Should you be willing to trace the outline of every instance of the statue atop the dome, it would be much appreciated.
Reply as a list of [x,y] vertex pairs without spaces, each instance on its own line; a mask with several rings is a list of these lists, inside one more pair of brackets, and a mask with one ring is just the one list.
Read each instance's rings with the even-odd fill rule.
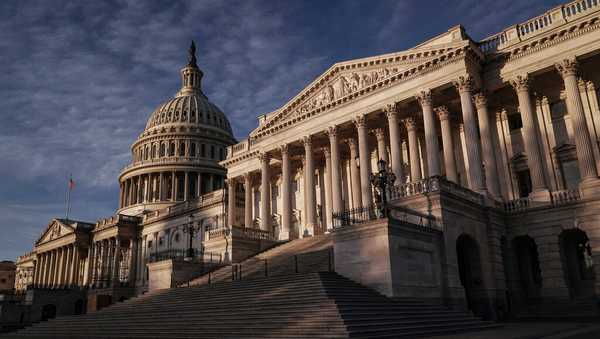
[[196,54],[196,49],[194,41],[192,39],[190,47],[188,50],[188,65],[186,66],[191,67],[198,68],[197,63],[196,57],[195,52]]

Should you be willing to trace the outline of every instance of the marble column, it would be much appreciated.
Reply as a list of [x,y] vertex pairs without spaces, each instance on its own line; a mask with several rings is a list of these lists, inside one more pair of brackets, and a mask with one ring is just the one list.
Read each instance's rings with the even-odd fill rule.
[[208,175],[208,179],[207,186],[208,192],[211,192],[215,190],[214,185],[214,174],[210,174]]
[[474,85],[474,79],[470,76],[462,76],[454,83],[457,89],[460,97],[464,128],[465,142],[467,152],[466,157],[469,164],[468,175],[469,188],[474,191],[481,193],[486,193],[486,189],[483,180],[482,162],[480,152],[476,118],[473,107],[472,98],[472,93]]
[[359,169],[357,164],[358,152],[358,147],[355,139],[350,137],[347,141],[350,152],[350,158],[349,160],[350,164],[350,168],[352,196],[352,208],[358,208],[362,206],[362,202],[360,176]]
[[555,65],[563,79],[565,88],[567,109],[571,116],[571,119],[576,147],[577,157],[581,179],[581,185],[585,186],[591,183],[598,183],[599,179],[593,152],[593,149],[589,134],[583,105],[577,79],[578,67],[577,61],[573,59],[565,59]]
[[120,238],[116,236],[114,243],[114,247],[111,260],[112,259],[113,260],[112,269],[112,277],[110,277],[112,281],[112,286],[116,287],[119,285],[120,281],[119,282],[120,271],[121,251],[121,247]]
[[420,155],[418,144],[418,140],[416,128],[416,123],[413,117],[408,117],[403,120],[408,133],[408,140],[410,163],[410,168],[411,182],[415,182],[421,180],[421,174]]
[[[291,215],[292,211],[291,202],[291,168],[289,151],[287,143],[280,146],[280,150],[282,158],[282,184],[281,182],[282,190],[282,222],[280,236],[280,240],[285,240],[289,239],[289,234],[291,227]],[[251,213],[251,206],[250,208],[250,215]]]
[[388,155],[385,137],[385,132],[383,128],[378,128],[374,130],[375,137],[376,135],[377,145],[378,161],[380,160],[384,160],[388,166],[389,164],[390,166]]
[[249,173],[244,174],[244,188],[245,192],[244,215],[244,227],[250,228],[253,227],[253,217],[252,208],[253,204],[252,193],[252,180],[250,172]]
[[164,185],[163,178],[163,172],[161,172],[159,173],[158,186],[158,199],[159,201],[163,201],[164,197],[163,196],[163,183]]
[[79,252],[76,244],[73,244],[71,248],[71,265],[69,273],[69,279],[68,283],[70,286],[77,285],[78,279],[77,280],[78,274],[78,267],[79,261],[78,252]]
[[313,155],[312,140],[312,136],[304,136],[303,141],[305,152],[305,166],[304,170],[305,180],[305,212],[306,216],[305,229],[303,233],[303,237],[314,235],[314,230],[317,225],[316,206],[315,177],[315,169]]
[[171,173],[171,180],[172,184],[171,191],[171,201],[176,201],[177,199],[177,182],[176,173],[177,172],[173,171]]
[[128,182],[128,199],[127,204],[128,206],[132,205],[134,200],[133,191],[133,178],[131,178],[127,180]]
[[235,187],[236,183],[234,178],[228,178],[226,182],[227,183],[228,195],[228,204],[227,221],[228,227],[232,228],[235,222],[235,213],[236,209],[235,202],[235,195],[236,191]]
[[197,174],[197,196],[200,197],[202,196],[202,174],[203,173],[199,172]]
[[485,173],[485,180],[487,189],[491,196],[495,198],[501,198],[499,186],[497,166],[493,141],[492,128],[490,121],[486,97],[482,92],[474,94],[473,99],[477,112],[479,126],[481,145],[481,149],[483,156],[483,161]]
[[450,116],[448,109],[446,106],[435,107],[435,111],[440,119],[440,123],[442,136],[444,160],[444,165],[446,173],[446,179],[455,183],[458,183],[458,179],[457,170],[454,152],[454,148],[452,136],[452,130]]
[[396,177],[396,183],[400,184],[405,182],[402,163],[402,154],[401,143],[397,112],[395,104],[389,104],[384,108],[388,121],[389,130],[390,138],[390,143],[391,163],[392,171]]
[[270,170],[269,163],[270,159],[269,155],[265,153],[259,154],[259,158],[261,165],[261,188],[260,186],[261,199],[260,214],[261,218],[260,229],[266,231],[271,231],[271,215],[270,192]]
[[332,204],[333,199],[332,196],[332,182],[331,177],[332,167],[331,154],[328,148],[324,147],[322,150],[325,158],[324,183],[325,189],[325,206],[324,210],[325,212],[325,216],[324,221],[326,225],[326,228],[329,232],[333,227],[333,220],[332,215],[333,211]]
[[50,289],[54,286],[54,281],[56,266],[56,250],[51,250],[50,253],[49,267],[48,284],[47,284]]
[[332,198],[332,212],[339,212],[343,210],[342,191],[342,186],[340,168],[341,163],[339,150],[338,137],[338,130],[337,126],[330,126],[327,131],[329,139],[330,148],[331,154],[331,159],[332,165],[330,171],[331,178]]
[[366,115],[362,114],[357,116],[354,120],[355,125],[357,130],[358,138],[359,159],[360,163],[361,194],[362,206],[366,207],[372,205],[372,195],[370,182],[371,166],[371,155],[368,143],[368,136],[366,124]]
[[544,173],[542,158],[540,152],[540,146],[536,124],[536,120],[529,91],[529,81],[528,74],[524,76],[518,76],[511,80],[511,84],[515,90],[517,94],[521,116],[523,126],[521,130],[523,135],[523,139],[532,185],[532,191],[530,195],[544,200],[549,199],[548,189]]
[[441,172],[440,171],[439,148],[435,121],[432,104],[431,91],[427,90],[428,91],[422,91],[415,96],[421,106],[424,124],[425,140],[427,155],[427,160],[428,176],[439,176]]
[[186,171],[184,173],[184,201],[187,201],[189,198],[189,173],[190,172]]

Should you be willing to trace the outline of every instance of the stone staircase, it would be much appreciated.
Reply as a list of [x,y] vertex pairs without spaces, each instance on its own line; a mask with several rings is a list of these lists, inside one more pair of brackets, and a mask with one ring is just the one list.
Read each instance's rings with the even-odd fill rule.
[[86,338],[90,339],[113,338],[305,338],[408,338],[455,333],[492,328],[498,325],[480,320],[467,313],[449,310],[440,305],[422,303],[417,301],[394,301],[372,290],[332,272],[278,275],[272,277],[162,290],[141,296],[87,315],[60,317],[0,338]]
[[224,266],[209,273],[194,279],[180,286],[192,286],[237,280],[245,280],[290,274],[329,271],[333,271],[333,255],[332,251],[333,245],[331,233],[290,241],[274,247],[253,256],[239,263]]

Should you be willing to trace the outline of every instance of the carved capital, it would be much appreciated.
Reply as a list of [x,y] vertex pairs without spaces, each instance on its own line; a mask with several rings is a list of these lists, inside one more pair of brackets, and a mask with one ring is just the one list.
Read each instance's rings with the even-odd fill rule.
[[501,109],[501,110],[496,112],[496,120],[499,121],[506,121],[508,118],[508,114],[506,110],[505,109]]
[[326,159],[331,157],[331,153],[328,147],[323,147],[319,148],[319,151],[323,153]]
[[391,104],[386,104],[383,110],[387,117],[389,121],[390,120],[397,118],[397,113],[396,104],[394,103],[389,103]]
[[578,63],[576,59],[565,59],[561,61],[556,63],[555,62],[555,67],[564,79],[565,78],[569,76],[577,76],[578,72]]
[[402,120],[405,126],[408,131],[411,131],[416,129],[416,122],[414,118],[412,117],[407,117]]
[[289,149],[289,145],[285,143],[281,145],[280,144],[279,149],[282,155],[284,154],[288,154]]
[[355,151],[357,148],[357,142],[355,138],[349,138],[344,140],[344,142],[347,144],[351,151]]
[[441,122],[449,119],[450,115],[448,108],[445,106],[440,106],[435,108],[434,107],[434,111],[438,116]]
[[308,136],[304,136],[302,140],[305,150],[311,150],[312,146],[312,138],[309,134]]
[[366,115],[364,114],[360,114],[356,116],[354,120],[354,124],[356,125],[356,128],[364,128],[366,125]]
[[269,162],[270,158],[269,154],[265,152],[260,152],[259,154],[258,152],[257,158],[262,162]]
[[432,104],[432,98],[431,91],[429,90],[423,90],[425,91],[421,91],[415,95],[416,98],[421,106],[431,106]]
[[454,83],[454,85],[460,93],[465,92],[472,92],[474,88],[474,80],[472,76],[468,75],[466,76],[460,76]]
[[376,137],[378,141],[384,138],[385,138],[385,130],[382,128],[376,128],[373,132]]
[[525,92],[529,91],[529,76],[527,75],[519,75],[514,78],[510,80],[510,83],[513,88],[518,92]]
[[485,107],[487,104],[487,99],[486,95],[482,92],[479,92],[473,95],[473,101],[475,105],[475,107],[479,109],[480,108]]
[[337,126],[329,126],[326,132],[330,138],[334,138],[337,137],[337,134],[339,130]]

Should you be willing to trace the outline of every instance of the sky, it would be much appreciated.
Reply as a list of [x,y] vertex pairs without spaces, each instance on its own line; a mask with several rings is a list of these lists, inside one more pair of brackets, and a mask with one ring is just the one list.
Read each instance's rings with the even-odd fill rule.
[[561,2],[548,0],[467,0],[445,1],[381,0],[327,1],[255,0],[187,1],[49,1],[1,0],[0,5],[0,259],[15,260],[17,256],[29,251],[53,217],[64,217],[68,177],[71,173],[76,184],[71,196],[71,218],[91,222],[114,214],[118,203],[118,173],[130,160],[130,146],[141,132],[153,110],[176,93],[180,86],[179,70],[187,63],[187,49],[192,38],[196,41],[198,64],[204,73],[203,91],[228,117],[239,141],[257,126],[257,117],[280,107],[334,63],[408,49],[461,23],[473,39],[479,40],[542,13]]

